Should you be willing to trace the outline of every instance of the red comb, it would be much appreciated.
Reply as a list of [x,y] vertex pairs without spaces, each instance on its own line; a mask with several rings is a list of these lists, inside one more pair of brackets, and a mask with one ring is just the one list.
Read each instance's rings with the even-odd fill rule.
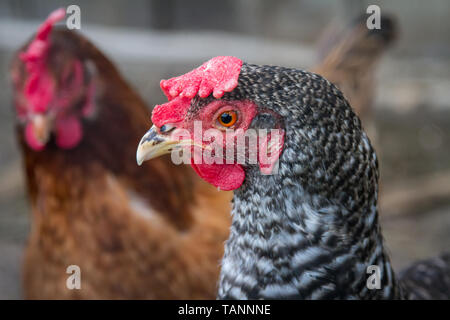
[[186,97],[180,97],[182,96],[176,98],[171,101],[164,104],[155,106],[152,113],[152,120],[153,124],[159,127],[167,123],[176,123],[184,120],[188,109],[189,109],[191,103],[191,99]]
[[30,103],[30,107],[36,112],[41,112],[45,111],[53,95],[53,84],[50,76],[46,70],[45,65],[45,59],[50,45],[49,36],[54,24],[64,18],[65,14],[65,10],[61,8],[52,12],[45,21],[41,25],[38,30],[35,38],[30,44],[26,50],[19,55],[20,59],[26,64],[28,75],[24,90],[24,95]]
[[153,122],[157,127],[170,122],[174,123],[183,120],[186,113],[190,105],[191,99],[197,95],[202,98],[208,97],[212,93],[214,97],[218,99],[222,97],[225,92],[231,92],[238,84],[238,79],[243,62],[238,58],[230,56],[220,56],[211,59],[192,71],[183,75],[166,80],[162,80],[160,84],[162,90],[168,98],[170,102],[165,104],[156,106],[151,117]]
[[46,20],[42,23],[37,32],[34,40],[30,44],[27,49],[27,51],[20,54],[20,58],[27,64],[27,69],[33,68],[32,62],[40,59],[44,57],[50,45],[49,40],[49,36],[54,24],[63,19],[65,15],[65,11],[64,8],[59,8],[51,13]]

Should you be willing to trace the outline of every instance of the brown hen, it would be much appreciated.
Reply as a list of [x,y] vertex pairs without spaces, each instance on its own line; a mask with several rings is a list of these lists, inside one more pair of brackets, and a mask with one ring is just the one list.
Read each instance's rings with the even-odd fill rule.
[[[111,62],[91,43],[78,33],[65,30],[51,30],[52,21],[40,27],[35,39],[25,45],[14,58],[11,71],[14,88],[14,102],[18,117],[17,133],[24,162],[28,192],[32,211],[32,226],[26,251],[24,269],[24,291],[27,299],[189,299],[214,298],[224,242],[228,235],[231,194],[219,192],[193,175],[187,166],[176,166],[166,159],[146,163],[143,169],[137,167],[135,157],[135,147],[149,123],[149,110],[139,96],[125,81]],[[70,275],[65,272],[69,265],[78,265],[81,271],[81,289],[68,289],[66,281]],[[67,136],[64,125],[69,128],[78,128],[81,132],[75,137]],[[53,88],[45,106],[39,106],[49,88]],[[48,47],[36,53],[32,45],[36,42]],[[38,80],[30,80],[38,72]],[[86,110],[89,100],[92,105]]]

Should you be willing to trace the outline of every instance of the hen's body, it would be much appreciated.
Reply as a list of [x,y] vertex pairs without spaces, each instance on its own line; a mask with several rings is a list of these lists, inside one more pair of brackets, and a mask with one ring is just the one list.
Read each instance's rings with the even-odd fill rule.
[[[32,211],[32,228],[26,252],[24,271],[25,297],[34,299],[99,298],[178,299],[215,297],[220,261],[223,251],[223,242],[228,237],[230,193],[221,193],[194,176],[186,166],[174,166],[168,158],[146,163],[144,167],[138,168],[135,162],[135,146],[148,124],[148,110],[140,98],[125,82],[112,64],[90,43],[75,33],[64,31],[54,31],[52,36],[77,45],[75,50],[82,52],[95,64],[98,73],[100,88],[96,101],[98,110],[94,118],[83,122],[84,136],[80,144],[72,150],[61,150],[51,140],[43,151],[35,152],[28,147],[20,129],[18,133],[25,164],[27,184]],[[81,290],[69,290],[66,286],[68,265],[78,265],[81,269]]]

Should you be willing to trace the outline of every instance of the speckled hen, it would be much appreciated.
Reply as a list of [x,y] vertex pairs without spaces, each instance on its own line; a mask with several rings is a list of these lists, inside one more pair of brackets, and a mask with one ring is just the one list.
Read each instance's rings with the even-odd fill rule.
[[[340,91],[327,80],[313,73],[289,68],[248,64],[234,57],[216,57],[188,74],[161,82],[161,86],[171,102],[155,107],[152,118],[154,125],[141,140],[137,153],[138,163],[170,151],[196,152],[199,147],[204,152],[218,142],[225,149],[236,149],[236,139],[226,140],[225,135],[239,136],[252,129],[277,129],[283,138],[275,139],[269,135],[258,135],[258,163],[250,163],[249,147],[241,154],[246,160],[241,163],[236,156],[226,163],[218,162],[197,164],[192,160],[192,166],[201,177],[218,188],[234,190],[231,233],[225,247],[218,293],[219,299],[291,299],[389,299],[412,298],[450,298],[449,258],[445,257],[429,261],[405,273],[405,278],[400,280],[394,274],[383,240],[377,213],[378,183],[378,168],[377,157],[357,117]],[[196,120],[201,123],[203,132],[213,128],[223,135],[223,139],[209,140],[194,134]],[[379,268],[380,289],[369,289],[367,268],[373,264]],[[269,175],[260,155],[265,153],[269,155],[269,163],[278,162]],[[441,286],[432,285],[440,280]]]

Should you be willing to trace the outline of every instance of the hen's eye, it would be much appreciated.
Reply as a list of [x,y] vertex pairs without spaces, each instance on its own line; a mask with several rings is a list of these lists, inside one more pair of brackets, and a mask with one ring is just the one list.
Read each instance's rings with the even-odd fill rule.
[[222,113],[221,113],[218,118],[218,122],[223,126],[226,127],[230,127],[236,123],[237,119],[237,113],[234,111],[227,111]]
[[162,133],[167,133],[171,131],[173,128],[174,130],[174,126],[169,124],[164,124],[166,125],[161,126],[160,131]]

